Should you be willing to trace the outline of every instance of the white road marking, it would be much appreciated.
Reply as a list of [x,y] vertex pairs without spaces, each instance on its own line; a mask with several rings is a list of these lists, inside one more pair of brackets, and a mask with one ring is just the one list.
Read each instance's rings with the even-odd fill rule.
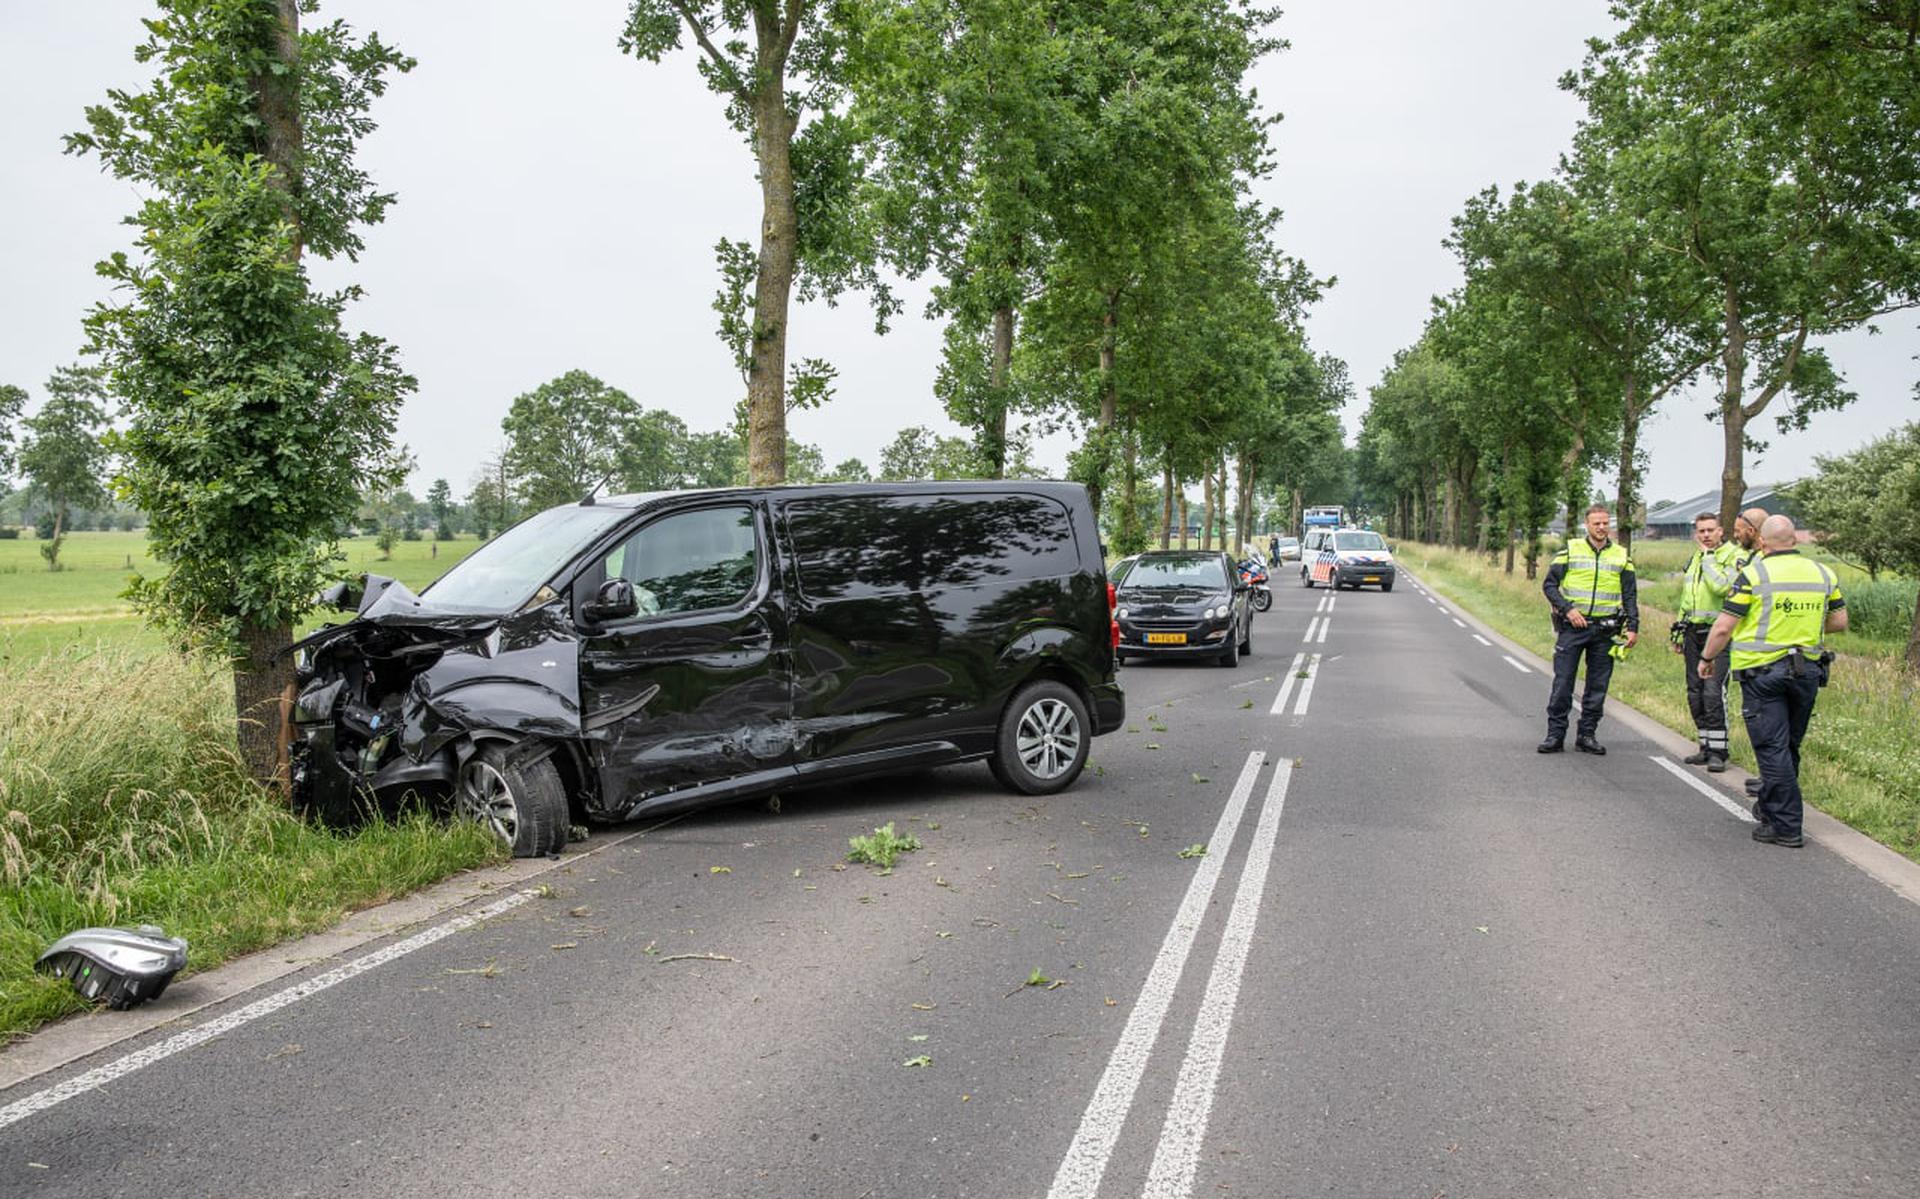
[[1326,595],[1321,598],[1315,610],[1316,613],[1325,611],[1330,607],[1331,595]]
[[1662,755],[1650,755],[1650,759],[1695,790],[1704,795],[1741,820],[1750,823],[1758,823],[1748,808],[1744,807],[1723,792],[1690,775],[1683,769]]
[[1484,646],[1492,646],[1491,642],[1483,636],[1477,633],[1473,633],[1472,638]]
[[1271,709],[1271,714],[1276,716],[1284,713],[1290,695],[1296,683],[1306,656],[1304,652],[1297,653],[1288,669],[1286,677],[1282,687]]
[[1457,618],[1450,617],[1453,623],[1462,628],[1466,628],[1465,623]]
[[1251,752],[1207,844],[1209,851],[1200,862],[1137,1000],[1049,1190],[1047,1199],[1094,1199],[1176,989],[1186,959],[1199,930],[1264,759],[1262,751]]
[[1314,635],[1316,627],[1322,618],[1318,617],[1311,618],[1303,637],[1303,643],[1310,642],[1314,639]]
[[1307,667],[1307,676],[1304,680],[1294,710],[1294,715],[1302,716],[1306,713],[1322,656],[1321,654],[1314,653]]
[[1532,669],[1510,655],[1503,655],[1504,660],[1509,664],[1522,673],[1532,673]]
[[1437,604],[1437,602],[1432,595],[1425,595],[1427,602]]
[[1270,675],[1240,683],[1230,685],[1229,689],[1242,689],[1267,685],[1273,680]]
[[1316,638],[1316,642],[1324,644],[1331,624],[1330,617],[1323,619],[1318,633]]
[[1143,1194],[1151,1199],[1184,1199],[1191,1194],[1247,959],[1263,896],[1291,772],[1291,763],[1283,760],[1277,764],[1252,842],[1177,1082]]
[[1337,603],[1338,595],[1330,593],[1327,599],[1327,609],[1330,613]]
[[529,900],[529,892],[510,895],[474,912],[464,914],[292,986],[239,1009],[0,1108],[0,1129],[182,1052],[468,928],[519,906]]
[[1443,606],[1445,605],[1439,605],[1437,610],[1441,613],[1451,615],[1448,609]]

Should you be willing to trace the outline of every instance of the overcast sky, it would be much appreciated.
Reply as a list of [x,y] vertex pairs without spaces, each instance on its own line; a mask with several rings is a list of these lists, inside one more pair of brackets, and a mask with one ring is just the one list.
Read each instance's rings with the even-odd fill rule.
[[[317,265],[322,283],[360,282],[368,294],[349,320],[394,342],[421,385],[399,422],[419,461],[416,491],[442,475],[462,494],[477,462],[500,442],[499,423],[513,397],[568,369],[584,369],[703,430],[722,426],[743,388],[715,334],[713,242],[756,235],[758,211],[751,157],[684,56],[656,66],[620,56],[615,45],[625,6],[617,0],[325,0],[322,15],[378,32],[420,60],[373,110],[382,128],[364,144],[362,162],[399,200],[357,264]],[[1339,283],[1308,321],[1315,347],[1347,359],[1360,395],[1345,414],[1350,433],[1391,354],[1417,337],[1432,297],[1457,285],[1458,268],[1439,242],[1463,200],[1484,185],[1544,177],[1568,139],[1578,108],[1555,81],[1608,26],[1604,0],[1295,0],[1279,25],[1293,47],[1259,66],[1255,82],[1264,105],[1286,116],[1275,135],[1279,167],[1263,194],[1284,210],[1283,247]],[[0,0],[0,380],[27,387],[37,403],[50,370],[77,357],[82,313],[105,294],[92,263],[131,240],[118,221],[136,205],[130,189],[60,151],[60,136],[83,126],[82,107],[142,79],[131,53],[150,5],[127,0]],[[907,317],[879,338],[862,299],[795,313],[789,355],[826,357],[841,370],[837,398],[824,410],[794,414],[793,433],[822,447],[830,463],[854,454],[872,464],[897,429],[916,422],[951,430],[931,392],[940,332],[918,317],[925,289],[911,285]],[[1803,434],[1780,438],[1747,475],[1751,482],[1794,477],[1813,454],[1842,452],[1916,417],[1916,319],[1909,313],[1829,345],[1861,401]],[[1651,498],[1676,498],[1717,486],[1720,443],[1705,389],[1657,414],[1649,431]],[[1057,438],[1039,456],[1058,468],[1065,448]]]

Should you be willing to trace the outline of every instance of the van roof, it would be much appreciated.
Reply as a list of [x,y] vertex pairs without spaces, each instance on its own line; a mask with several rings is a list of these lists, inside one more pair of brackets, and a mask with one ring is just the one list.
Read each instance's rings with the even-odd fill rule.
[[868,496],[1027,492],[1045,494],[1064,500],[1083,498],[1086,490],[1082,484],[1055,480],[999,479],[991,480],[805,483],[783,484],[766,487],[730,487],[630,493],[596,498],[594,503],[615,507],[638,508],[669,499],[687,496],[767,495],[785,497]]

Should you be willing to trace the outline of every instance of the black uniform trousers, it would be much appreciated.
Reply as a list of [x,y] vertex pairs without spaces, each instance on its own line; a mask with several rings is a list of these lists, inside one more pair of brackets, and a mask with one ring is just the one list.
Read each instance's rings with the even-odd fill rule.
[[1802,665],[1799,675],[1794,673],[1788,658],[1764,666],[1736,673],[1742,688],[1742,715],[1759,767],[1762,787],[1753,812],[1758,820],[1772,825],[1783,836],[1799,835],[1802,831],[1803,799],[1798,781],[1801,747],[1819,692],[1819,668],[1810,663]]
[[1609,652],[1619,625],[1613,621],[1602,623],[1590,618],[1586,629],[1576,628],[1556,616],[1557,637],[1553,657],[1553,679],[1547,711],[1547,734],[1549,739],[1564,739],[1568,727],[1575,677],[1584,656],[1586,669],[1586,680],[1578,729],[1579,736],[1592,736],[1600,722],[1614,664]]
[[1728,750],[1728,728],[1726,712],[1726,699],[1730,667],[1729,655],[1724,652],[1714,661],[1713,679],[1699,678],[1697,667],[1711,627],[1711,623],[1689,623],[1684,630],[1682,643],[1686,674],[1688,706],[1698,734],[1699,744],[1705,749],[1724,755]]

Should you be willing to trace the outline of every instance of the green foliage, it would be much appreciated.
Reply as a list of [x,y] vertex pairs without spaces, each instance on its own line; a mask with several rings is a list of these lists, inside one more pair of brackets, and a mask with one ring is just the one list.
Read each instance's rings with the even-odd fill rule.
[[505,468],[513,480],[514,496],[526,510],[536,511],[578,500],[617,472],[624,430],[641,413],[638,404],[626,393],[581,370],[572,370],[514,399],[501,426],[506,439]]
[[[1876,574],[1883,570],[1895,570],[1912,580],[1920,580],[1920,423],[1912,423],[1848,455],[1816,459],[1817,473],[1794,488],[1793,497],[1826,549]],[[1909,635],[1907,667],[1920,675],[1920,606],[1914,601],[1912,588],[1847,586],[1850,622],[1865,631],[1897,620],[1904,607]]]
[[900,854],[919,850],[923,846],[918,838],[910,834],[898,834],[892,821],[876,829],[870,834],[858,835],[849,839],[850,850],[847,860],[867,864],[891,870]]
[[[107,102],[87,109],[88,131],[68,137],[69,151],[90,154],[146,198],[128,223],[141,231],[134,254],[114,253],[98,269],[122,294],[88,315],[89,349],[100,356],[129,423],[112,441],[125,460],[117,492],[149,515],[152,543],[166,573],[136,581],[131,593],[149,617],[193,639],[231,648],[241,628],[282,629],[299,617],[330,570],[332,536],[347,522],[391,445],[393,418],[413,382],[379,338],[346,333],[341,318],[356,289],[321,295],[310,287],[301,252],[352,257],[361,249],[360,227],[380,220],[390,202],[353,163],[353,147],[373,126],[367,110],[390,74],[413,63],[372,36],[356,41],[339,22],[298,34],[297,61],[280,56],[275,5],[162,0],[134,57],[158,68],[144,91],[110,90]],[[289,145],[266,117],[261,87],[296,97],[299,136]]]
[[0,488],[3,488],[15,469],[15,435],[14,423],[20,415],[28,397],[24,389],[10,384],[0,384]]
[[74,367],[58,368],[47,383],[48,399],[36,414],[24,422],[25,435],[18,455],[20,470],[27,477],[29,496],[44,503],[51,517],[51,528],[40,551],[50,570],[57,570],[63,531],[70,508],[100,505],[107,501],[103,481],[109,455],[101,436],[106,424],[100,371]]
[[910,426],[901,430],[881,451],[878,478],[889,481],[980,478],[980,465],[967,439],[936,434],[927,426]]

